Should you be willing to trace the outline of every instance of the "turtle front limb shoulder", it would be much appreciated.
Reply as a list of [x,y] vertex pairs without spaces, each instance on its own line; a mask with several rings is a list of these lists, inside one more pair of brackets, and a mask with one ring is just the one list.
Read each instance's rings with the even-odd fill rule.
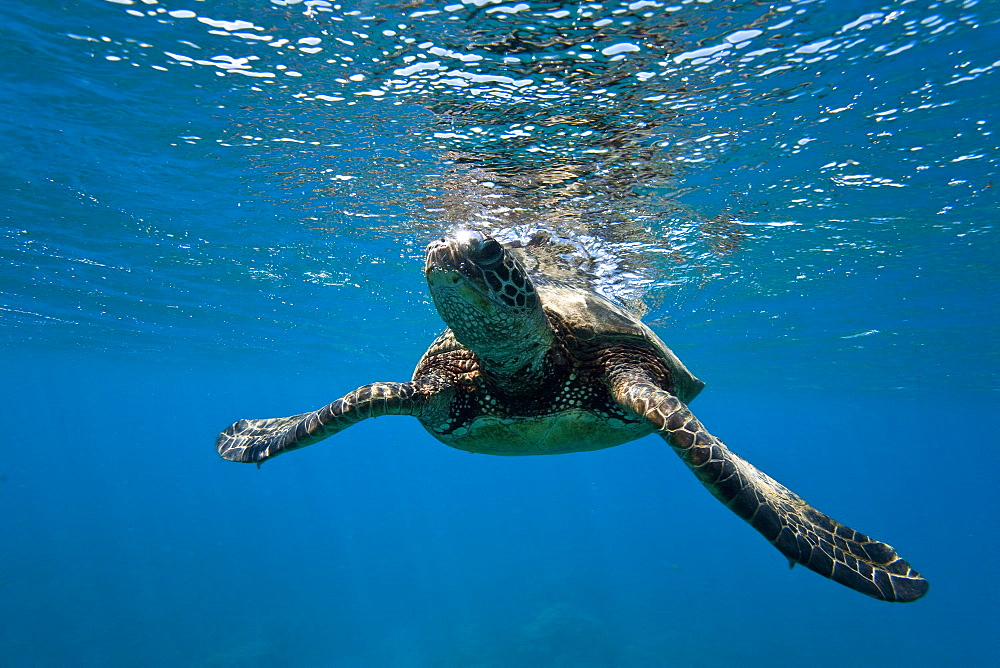
[[729,450],[723,442],[708,432],[681,400],[655,383],[652,375],[639,368],[620,366],[609,369],[607,379],[609,389],[620,404],[650,421],[706,488],[732,511],[750,524],[793,563],[798,563],[845,586],[878,599],[893,602],[913,601],[926,593],[928,584],[892,547],[841,524],[812,507],[800,497]]

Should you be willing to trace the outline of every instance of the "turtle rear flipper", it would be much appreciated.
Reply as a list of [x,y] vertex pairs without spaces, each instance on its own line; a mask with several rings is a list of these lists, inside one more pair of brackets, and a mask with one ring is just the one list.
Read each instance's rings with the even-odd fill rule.
[[429,400],[435,395],[434,388],[427,383],[410,382],[404,383],[375,383],[363,386],[318,410],[289,417],[239,420],[221,432],[216,441],[216,448],[220,456],[231,461],[260,464],[271,457],[316,443],[364,419],[388,415],[419,415],[426,407]]
[[820,574],[850,588],[878,599],[893,602],[913,601],[925,594],[929,585],[892,547],[841,524],[814,508],[797,495],[729,450],[723,442],[709,433],[682,401],[668,392],[631,374],[632,380],[612,377],[612,387],[618,400],[656,425],[664,438],[709,491],[740,517],[748,522],[793,563],[799,563]]

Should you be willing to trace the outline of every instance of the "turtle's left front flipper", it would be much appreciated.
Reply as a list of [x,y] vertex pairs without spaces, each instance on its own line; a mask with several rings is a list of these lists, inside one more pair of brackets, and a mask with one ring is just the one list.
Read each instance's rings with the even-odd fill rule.
[[609,387],[619,402],[656,425],[661,434],[708,490],[734,512],[749,523],[789,559],[841,584],[878,599],[893,602],[913,601],[926,593],[929,584],[888,546],[839,523],[815,509],[798,496],[729,450],[722,441],[710,434],[680,399],[657,386],[642,371],[631,370],[611,371],[608,376]]
[[260,419],[240,420],[226,428],[217,438],[216,447],[220,456],[231,461],[260,464],[271,457],[318,442],[364,419],[386,415],[422,415],[441,393],[432,385],[413,381],[405,383],[375,383],[363,386],[316,411],[288,417]]

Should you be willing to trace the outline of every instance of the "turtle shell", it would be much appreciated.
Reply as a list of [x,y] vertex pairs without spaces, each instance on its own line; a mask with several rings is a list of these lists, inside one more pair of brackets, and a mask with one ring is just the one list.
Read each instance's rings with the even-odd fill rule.
[[704,382],[695,377],[658,336],[635,315],[624,308],[589,290],[547,279],[536,275],[532,277],[538,294],[545,310],[557,318],[574,341],[567,342],[571,348],[582,348],[635,347],[652,351],[664,360],[671,372],[677,396],[686,403],[694,399],[704,386]]

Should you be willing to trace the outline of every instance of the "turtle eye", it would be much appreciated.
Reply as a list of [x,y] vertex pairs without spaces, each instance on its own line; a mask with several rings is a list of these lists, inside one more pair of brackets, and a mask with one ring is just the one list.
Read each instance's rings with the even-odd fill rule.
[[492,265],[501,261],[503,256],[503,251],[502,247],[495,239],[489,238],[479,248],[477,254],[477,262],[482,265]]

